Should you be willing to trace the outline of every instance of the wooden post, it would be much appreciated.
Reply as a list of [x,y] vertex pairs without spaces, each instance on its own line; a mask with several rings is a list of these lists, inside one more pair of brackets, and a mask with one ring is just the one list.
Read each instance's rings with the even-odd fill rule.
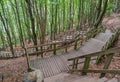
[[56,44],[54,42],[53,47],[53,54],[56,55]]
[[[108,69],[109,66],[113,57],[113,54],[109,54],[108,56],[107,54],[107,59],[105,60],[105,64],[103,69]],[[102,73],[100,77],[100,78],[105,76],[105,73]]]
[[72,69],[74,69],[75,65],[75,58],[73,61]]
[[77,40],[76,38],[74,46],[74,50],[78,49],[77,48]]
[[[84,65],[83,70],[87,70],[89,67],[90,62],[91,58],[92,57],[87,57],[86,56]],[[86,72],[82,72],[82,75],[86,75],[87,73]]]
[[81,37],[81,41],[80,45],[82,45],[86,38],[84,38],[84,35],[81,35],[82,39]]
[[78,60],[80,59],[76,59],[75,62],[75,69],[79,68],[78,67]]
[[41,51],[41,58],[43,58],[43,46],[40,47]]
[[73,71],[75,68],[75,58],[73,61],[72,67],[72,71],[69,73],[73,73],[75,71]]
[[65,47],[65,52],[67,53],[68,52],[67,48],[68,46],[68,42],[64,43],[66,44]]

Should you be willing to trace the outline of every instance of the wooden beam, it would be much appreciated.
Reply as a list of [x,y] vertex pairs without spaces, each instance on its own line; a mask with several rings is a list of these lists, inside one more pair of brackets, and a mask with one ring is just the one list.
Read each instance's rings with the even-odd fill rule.
[[[62,41],[58,42],[52,42],[40,45],[30,46],[32,47],[27,47],[27,49],[32,48],[34,48],[44,46],[56,44],[67,43],[71,42],[75,42],[75,39],[71,39],[73,40]],[[81,36],[80,38],[79,36],[77,40],[81,40]]]
[[108,54],[115,53],[119,53],[120,51],[120,47],[115,47],[117,48],[113,48],[106,50],[102,51],[89,54],[81,56],[76,57],[69,59],[67,60],[69,61],[73,61],[71,60],[78,59],[88,57],[98,56]]
[[120,70],[113,69],[113,70],[104,69],[96,70],[89,70],[91,69],[85,70],[78,70],[74,69],[76,70],[72,70],[70,71],[78,72],[82,72],[95,73],[105,73],[116,74],[120,74]]
[[[86,61],[80,61],[82,62],[78,62],[77,64],[82,64]],[[92,59],[91,60],[91,61],[96,60],[96,58]],[[68,65],[71,66],[72,66],[72,64]]]
[[30,46],[32,47],[27,47],[27,49],[32,48],[34,48],[44,46],[56,44],[64,43],[74,41],[76,40],[68,40],[70,41],[66,41],[54,42],[48,43],[40,45]]

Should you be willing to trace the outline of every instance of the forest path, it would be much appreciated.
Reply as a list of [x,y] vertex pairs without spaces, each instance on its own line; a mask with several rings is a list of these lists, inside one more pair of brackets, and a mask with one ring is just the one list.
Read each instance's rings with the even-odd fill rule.
[[68,62],[67,60],[71,58],[84,55],[97,52],[102,50],[103,46],[105,46],[105,45],[109,40],[112,36],[114,34],[109,30],[107,30],[103,33],[98,34],[95,38],[92,38],[90,39],[81,46],[76,50],[73,50],[67,53],[59,55],[57,55],[45,58],[38,58],[34,60],[31,61],[31,66],[37,69],[40,69],[42,71],[45,78],[53,76],[59,74],[63,72],[65,72],[69,71],[70,67],[68,66],[73,62]]

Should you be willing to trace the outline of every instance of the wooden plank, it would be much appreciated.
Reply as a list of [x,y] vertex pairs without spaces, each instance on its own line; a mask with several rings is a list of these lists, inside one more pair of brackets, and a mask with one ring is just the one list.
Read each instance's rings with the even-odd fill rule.
[[[79,64],[83,64],[84,62],[84,60],[77,63],[79,66]],[[97,58],[93,58],[93,59],[90,60],[92,61],[97,60],[95,59]],[[68,65],[71,66],[72,66],[72,64]]]
[[64,59],[61,59],[64,57],[60,56],[58,58],[60,59],[62,67],[62,71],[68,70],[68,68],[67,61],[66,63]]
[[70,70],[73,71],[78,72],[82,72],[95,73],[105,73],[116,74],[120,74],[120,70],[112,69],[113,70],[105,69],[93,70],[90,69],[86,70],[78,70],[74,69],[76,70]]
[[54,67],[51,65],[53,65],[51,56],[49,59],[48,57],[48,63],[50,67],[51,71],[50,69],[51,73],[51,76],[53,76],[55,71]]
[[[70,41],[74,42],[76,40],[69,40],[65,41],[57,42],[46,43],[48,44],[37,45],[29,47],[27,47],[27,49],[32,48],[34,48],[44,46],[56,44],[66,43],[67,42],[72,42]],[[81,39],[80,37],[79,40]]]
[[102,41],[107,42],[109,39],[113,34],[111,33],[109,34],[105,33],[101,33],[94,38]]
[[[51,45],[56,44],[57,45],[58,44],[65,43],[74,42],[75,40],[76,39],[71,39],[73,40],[69,40],[60,42],[53,42],[45,44],[32,46],[31,47],[27,47],[27,49],[39,47]],[[81,36],[80,38],[79,36],[77,40],[81,40]]]
[[[48,63],[46,67],[47,69],[49,65],[49,69],[46,70],[51,72],[50,73],[50,74],[45,77],[49,77],[57,73],[56,69],[57,69],[55,65],[53,59],[54,61],[53,57],[47,58],[48,61],[45,63]],[[48,74],[48,72],[45,73]]]
[[61,68],[60,64],[61,66],[60,62],[61,62],[58,57],[58,56],[54,58],[55,60],[55,62],[54,62],[56,65],[57,69],[55,69],[59,71],[56,73],[60,73],[62,68]]
[[57,61],[57,60],[54,56],[53,58],[53,62],[54,60],[53,65],[56,70],[56,73],[53,74],[55,74],[60,73],[61,69],[60,71]]
[[67,64],[63,62],[65,61],[62,59],[61,58],[59,55],[57,61],[58,59],[58,62],[61,72],[65,71],[66,69]]
[[63,58],[65,57],[61,55],[60,58],[61,59],[63,64],[64,64],[64,69],[66,70],[70,70],[68,64],[67,66],[68,62],[66,58]]
[[50,64],[52,62],[49,62],[49,58],[47,58],[47,62],[46,62],[48,70],[47,68],[47,71],[49,74],[48,78],[49,77],[51,76],[55,73],[51,70],[54,68],[50,65],[54,65],[52,64],[54,63]]
[[119,53],[120,51],[120,47],[115,47],[117,48],[112,48],[110,49],[97,52],[85,55],[72,58],[68,59],[68,61],[70,61],[76,59],[88,57],[98,56],[106,54],[115,53]]
[[[47,50],[43,50],[42,52],[41,51],[35,51],[35,52],[29,53],[29,55],[36,55],[36,54],[40,54],[45,52],[51,52],[54,51],[54,49],[47,49]],[[60,47],[56,48],[56,51],[65,48],[66,46],[63,46],[59,48]],[[67,45],[67,47],[70,47],[71,45]],[[73,45],[72,45],[73,46]]]
[[[43,59],[39,62],[38,67],[42,69],[44,76],[45,78],[47,75],[46,68],[44,64],[44,59]],[[37,61],[36,63],[38,63]]]
[[88,44],[86,44],[82,47],[79,49],[81,50],[87,54],[95,52],[101,51],[102,45],[103,47],[105,43],[97,40],[95,39],[91,39],[86,43]]
[[60,73],[64,71],[65,69],[65,65],[62,60],[61,60],[59,56],[58,55],[56,59],[57,59],[56,63],[57,61],[60,71]]
[[50,72],[51,70],[48,64],[48,60],[47,62],[48,59],[46,59],[46,61],[45,59],[43,63],[45,63],[42,65],[46,66],[42,69],[46,69],[46,75],[47,73],[46,77],[49,77],[50,76]]

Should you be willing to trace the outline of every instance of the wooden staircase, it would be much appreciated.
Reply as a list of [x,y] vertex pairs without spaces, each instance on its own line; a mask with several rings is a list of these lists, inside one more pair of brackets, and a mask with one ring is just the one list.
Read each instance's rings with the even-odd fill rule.
[[[71,62],[73,61],[68,61],[68,59],[75,58],[86,55],[87,54],[98,52],[102,50],[102,49],[114,34],[110,32],[109,33],[105,32],[106,33],[102,33],[98,34],[95,38],[92,38],[90,39],[77,49],[77,52],[76,50],[72,51],[69,52],[64,54],[58,55],[53,56],[45,58],[38,58],[34,60],[31,61],[31,66],[37,69],[40,69],[43,73],[45,78],[51,77],[64,72],[70,71],[71,67],[68,66],[73,63]],[[78,60],[77,62],[85,61],[84,60],[84,59],[82,60]],[[62,82],[61,80],[60,82]]]

